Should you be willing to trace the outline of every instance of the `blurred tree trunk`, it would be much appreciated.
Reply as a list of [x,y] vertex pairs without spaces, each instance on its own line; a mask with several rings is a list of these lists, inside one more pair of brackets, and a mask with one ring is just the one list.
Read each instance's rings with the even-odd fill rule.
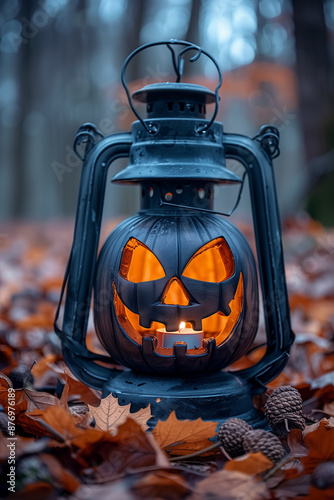
[[[202,4],[202,0],[192,0],[191,5],[191,9],[189,22],[187,30],[184,40],[195,44],[200,44],[199,34],[199,30],[200,14]],[[200,71],[203,55],[202,56],[199,61],[195,62],[196,63],[185,64],[184,73],[186,77],[200,73]],[[194,55],[194,52],[189,52],[189,55],[187,56],[187,60]]]
[[305,144],[306,160],[309,170],[311,181],[317,173],[313,171],[311,160],[324,154],[328,146],[326,142],[326,128],[331,118],[329,105],[332,99],[332,89],[331,82],[332,76],[329,53],[326,26],[323,5],[323,0],[292,0],[294,15],[296,51],[296,66],[299,85],[300,115]]
[[186,35],[185,40],[195,44],[199,44],[199,24],[200,14],[202,2],[201,0],[192,0],[191,5],[191,12],[187,31]]
[[[13,168],[14,180],[12,190],[12,205],[11,210],[13,217],[22,217],[26,213],[28,198],[30,194],[26,188],[28,184],[28,176],[29,174],[26,156],[27,142],[29,139],[24,130],[24,122],[26,118],[32,110],[31,103],[33,99],[33,94],[34,76],[32,71],[33,53],[30,38],[23,38],[23,42],[18,49],[18,53],[14,56],[16,59],[18,90],[18,96],[17,105],[20,111],[20,119],[15,133],[16,137],[16,147],[14,147],[13,161],[14,169]],[[37,1],[23,1],[19,13],[20,19],[26,19],[28,26],[37,6]]]
[[[124,24],[125,28],[123,35],[122,45],[123,49],[123,62],[128,55],[142,44],[140,36],[141,35],[141,31],[145,23],[147,13],[151,3],[151,0],[137,0],[134,2],[130,2],[130,12],[127,12],[126,16],[127,18]],[[143,61],[145,57],[145,53],[139,53],[131,62],[127,71],[127,78],[129,81],[139,77],[141,74],[143,77],[143,70],[140,69],[144,67]]]

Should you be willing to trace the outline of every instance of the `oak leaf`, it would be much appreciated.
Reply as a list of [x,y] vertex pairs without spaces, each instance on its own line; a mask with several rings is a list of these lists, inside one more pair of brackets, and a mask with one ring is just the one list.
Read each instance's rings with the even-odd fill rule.
[[174,447],[178,452],[178,454],[188,454],[191,450],[198,451],[193,448],[183,448],[184,452],[180,453],[181,449],[178,445],[186,443],[196,443],[201,442],[201,447],[204,448],[213,444],[209,439],[213,437],[216,433],[216,429],[218,422],[203,421],[201,418],[193,421],[189,420],[178,420],[174,410],[165,421],[158,421],[158,422],[152,433],[156,441],[162,449],[174,453]]
[[134,413],[130,413],[131,403],[124,406],[119,405],[117,398],[114,398],[112,394],[101,400],[100,406],[96,408],[90,405],[88,405],[91,414],[95,419],[96,427],[101,430],[108,430],[113,429],[113,430],[123,424],[127,420],[128,416],[134,420],[146,430],[148,429],[147,422],[152,416],[151,412],[150,405]]

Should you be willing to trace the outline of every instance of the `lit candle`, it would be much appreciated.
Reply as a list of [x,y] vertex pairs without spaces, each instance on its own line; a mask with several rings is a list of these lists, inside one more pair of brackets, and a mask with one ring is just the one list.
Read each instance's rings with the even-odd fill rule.
[[186,328],[185,322],[181,322],[179,326],[179,330],[177,331],[166,332],[165,328],[161,328],[156,330],[156,336],[158,340],[158,347],[172,348],[175,342],[183,342],[187,343],[187,348],[189,349],[200,348],[202,345],[202,341],[204,337],[204,331],[196,331],[191,328]]

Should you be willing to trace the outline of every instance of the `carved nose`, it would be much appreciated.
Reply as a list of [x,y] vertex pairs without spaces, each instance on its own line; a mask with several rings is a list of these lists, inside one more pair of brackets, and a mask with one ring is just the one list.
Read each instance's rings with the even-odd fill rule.
[[162,304],[175,305],[188,306],[190,302],[190,298],[186,290],[181,281],[178,278],[174,277],[168,281],[163,293],[161,302]]

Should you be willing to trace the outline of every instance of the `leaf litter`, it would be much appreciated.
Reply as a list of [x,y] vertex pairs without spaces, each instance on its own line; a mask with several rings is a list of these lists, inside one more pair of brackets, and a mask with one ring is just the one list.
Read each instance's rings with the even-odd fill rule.
[[[294,428],[281,442],[288,455],[281,463],[274,465],[261,451],[227,460],[218,448],[208,454],[200,453],[216,439],[217,422],[181,420],[172,412],[166,421],[159,421],[152,433],[147,424],[151,417],[150,406],[133,413],[129,405],[122,406],[112,395],[102,399],[100,392],[88,387],[77,379],[64,364],[59,341],[53,332],[53,321],[71,240],[71,228],[64,225],[30,225],[6,227],[6,238],[1,240],[0,257],[0,446],[1,497],[7,497],[6,476],[8,469],[7,427],[8,423],[8,391],[12,387],[11,372],[16,367],[31,368],[32,384],[15,389],[16,491],[12,498],[53,498],[79,500],[84,498],[151,499],[240,499],[285,498],[326,499],[333,498],[334,428],[334,231],[326,231],[315,222],[291,219],[286,223],[284,234],[286,269],[293,329],[297,336],[286,369],[269,385],[269,392],[284,384],[290,384],[299,390],[303,400],[303,412],[307,424],[304,432]],[[236,363],[233,368],[246,368],[262,356],[260,346],[266,336],[262,323],[256,341],[259,348]],[[103,352],[92,329],[89,325],[87,345],[98,352]],[[266,397],[256,397],[256,407],[263,411]],[[170,462],[170,458],[182,456],[183,463]],[[196,458],[187,459],[186,455],[195,453]]]

